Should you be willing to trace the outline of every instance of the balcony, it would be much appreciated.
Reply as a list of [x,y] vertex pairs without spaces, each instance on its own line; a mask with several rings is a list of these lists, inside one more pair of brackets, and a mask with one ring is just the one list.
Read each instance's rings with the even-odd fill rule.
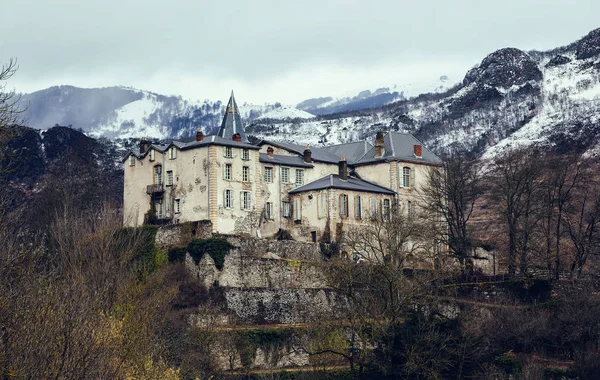
[[156,196],[160,195],[164,193],[164,189],[163,184],[153,184],[147,186],[147,194],[152,196]]

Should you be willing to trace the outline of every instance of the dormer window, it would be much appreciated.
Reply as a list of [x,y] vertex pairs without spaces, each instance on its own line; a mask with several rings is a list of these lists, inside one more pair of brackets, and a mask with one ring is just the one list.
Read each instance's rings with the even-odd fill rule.
[[150,157],[149,160],[151,161],[155,161],[155,150],[153,149],[151,149],[149,153],[150,153]]
[[176,159],[177,155],[177,152],[175,147],[171,147],[169,150],[169,159]]
[[135,157],[132,153],[129,157],[129,166],[135,166]]

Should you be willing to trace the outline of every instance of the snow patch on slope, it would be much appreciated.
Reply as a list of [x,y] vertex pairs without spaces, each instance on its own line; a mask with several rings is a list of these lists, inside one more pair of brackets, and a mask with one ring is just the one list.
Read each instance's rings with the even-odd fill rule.
[[298,109],[292,106],[281,106],[283,107],[276,108],[256,118],[255,120],[273,119],[282,120],[286,120],[301,119],[306,120],[315,118],[315,116],[307,112]]

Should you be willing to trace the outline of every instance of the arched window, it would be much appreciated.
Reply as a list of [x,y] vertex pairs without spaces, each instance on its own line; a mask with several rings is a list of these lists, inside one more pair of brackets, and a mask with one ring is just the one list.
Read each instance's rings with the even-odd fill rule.
[[162,178],[162,165],[155,165],[154,168],[154,183],[157,184],[161,184],[163,183]]

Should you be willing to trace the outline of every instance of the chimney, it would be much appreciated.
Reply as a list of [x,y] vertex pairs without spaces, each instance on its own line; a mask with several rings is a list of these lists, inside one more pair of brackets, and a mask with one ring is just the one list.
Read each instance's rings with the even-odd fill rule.
[[234,135],[233,133],[232,140],[236,142],[241,142],[241,135],[239,133],[235,133]]
[[199,142],[203,141],[204,137],[204,135],[201,128],[198,128],[197,130],[196,137],[196,141]]
[[376,135],[375,143],[374,148],[374,156],[375,158],[382,157],[385,153],[385,148],[384,143],[383,132],[379,131]]
[[415,157],[420,158],[422,158],[422,145],[414,145],[414,153]]
[[304,162],[308,163],[312,163],[312,153],[308,145],[307,145],[303,153],[303,158]]
[[151,144],[146,138],[147,137],[142,137],[139,144],[139,150],[140,154],[144,154],[149,148]]
[[268,147],[267,150],[267,154],[269,157],[273,157],[274,155],[274,149],[272,147]]
[[338,164],[339,170],[339,178],[342,180],[347,180],[348,176],[348,169],[347,162],[345,158],[346,157],[341,157]]

